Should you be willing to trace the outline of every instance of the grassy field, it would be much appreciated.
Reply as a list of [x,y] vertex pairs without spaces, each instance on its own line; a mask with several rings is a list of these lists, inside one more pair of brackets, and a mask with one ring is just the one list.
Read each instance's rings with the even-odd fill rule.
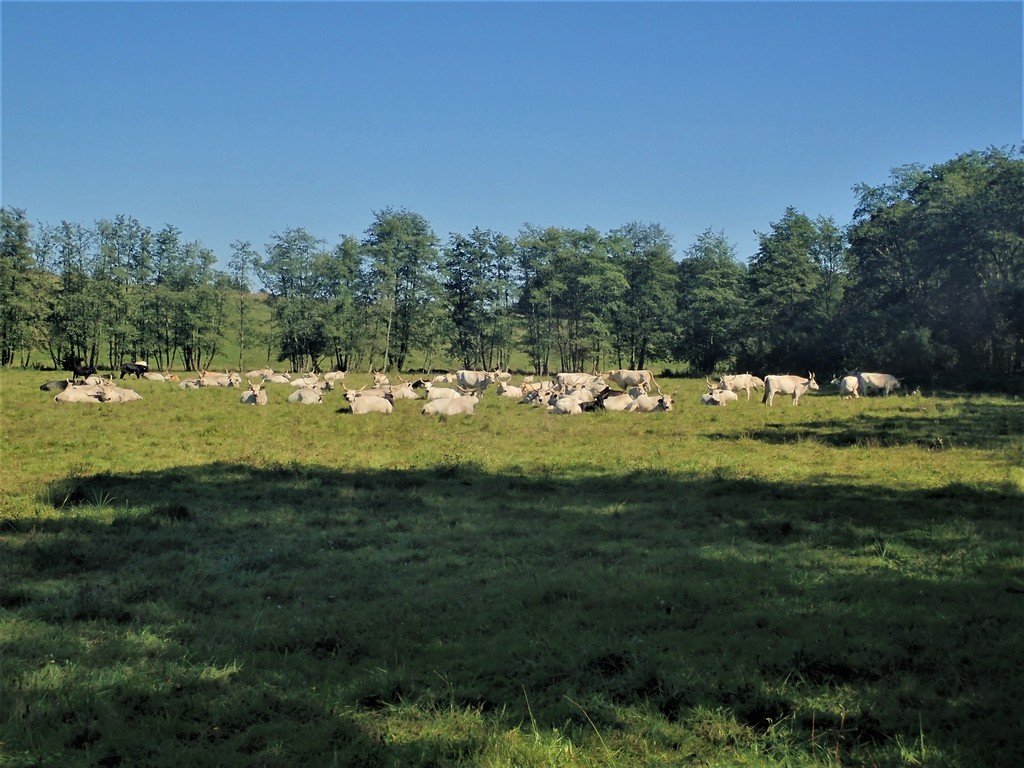
[[125,405],[59,406],[36,387],[47,374],[0,371],[3,445],[0,470],[0,765],[409,766],[857,765],[1021,766],[1024,755],[1024,404],[1008,398],[940,394],[843,402],[833,395],[806,396],[799,407],[741,402],[724,409],[700,407],[701,381],[668,381],[680,398],[673,413],[555,417],[487,394],[474,417],[444,420],[420,416],[418,403],[399,402],[391,417],[351,417],[337,392],[321,408],[287,405],[288,387],[272,387],[268,408],[241,407],[236,390],[183,391],[172,385],[131,381],[146,399]]

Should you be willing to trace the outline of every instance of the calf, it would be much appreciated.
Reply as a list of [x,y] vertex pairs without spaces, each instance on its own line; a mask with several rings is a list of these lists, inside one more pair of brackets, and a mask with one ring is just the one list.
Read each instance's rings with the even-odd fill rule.
[[124,379],[126,375],[135,375],[137,379],[142,377],[148,370],[148,364],[140,362],[136,362],[134,363],[125,363],[121,365],[120,374],[120,378]]

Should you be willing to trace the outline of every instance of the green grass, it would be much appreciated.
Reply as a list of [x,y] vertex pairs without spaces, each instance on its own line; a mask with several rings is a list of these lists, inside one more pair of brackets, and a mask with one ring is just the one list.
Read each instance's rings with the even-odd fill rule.
[[1024,406],[1011,398],[936,395],[842,402],[834,396],[805,397],[799,407],[740,402],[722,410],[698,405],[702,382],[680,380],[677,412],[556,417],[487,395],[473,418],[423,418],[417,403],[399,402],[392,417],[351,417],[335,392],[323,408],[285,404],[290,387],[273,387],[268,408],[241,407],[236,390],[183,391],[173,386],[131,381],[146,399],[118,406],[58,406],[37,387],[46,374],[0,371],[3,451],[0,480],[0,765],[359,765],[404,766],[840,765],[1019,766],[1024,750],[1024,650]]

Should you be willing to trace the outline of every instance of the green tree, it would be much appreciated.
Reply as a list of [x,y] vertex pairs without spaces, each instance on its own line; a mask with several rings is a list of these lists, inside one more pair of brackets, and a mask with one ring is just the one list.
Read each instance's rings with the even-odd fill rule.
[[734,358],[741,342],[748,315],[745,294],[745,269],[736,259],[735,249],[723,232],[715,232],[709,229],[704,231],[686,251],[678,267],[678,285],[676,300],[678,329],[673,350],[676,358],[687,361],[694,370],[709,375],[721,364]]
[[327,344],[333,367],[339,370],[348,370],[358,364],[365,352],[366,329],[368,325],[366,306],[363,300],[365,284],[362,249],[357,237],[345,234],[333,250],[322,270],[326,287],[325,300],[329,303],[326,324]]
[[668,349],[671,337],[677,272],[673,256],[671,236],[658,224],[645,224],[633,222],[610,232],[611,259],[625,277],[626,287],[620,301],[615,304],[612,333],[620,367],[627,364],[629,369],[644,369],[652,352],[663,355]]
[[303,228],[292,228],[272,235],[266,246],[266,257],[259,263],[258,271],[260,278],[270,294],[269,303],[273,316],[279,344],[279,359],[289,361],[291,370],[296,371],[317,367],[328,346],[326,329],[327,311],[323,301],[322,270],[325,256],[323,239],[315,237]]
[[1024,176],[1024,149],[992,149],[981,152],[970,152],[931,167],[912,166],[894,169],[888,182],[878,187],[858,186],[859,203],[849,232],[851,265],[844,314],[857,320],[847,328],[847,344],[860,364],[933,375],[955,375],[962,379],[1018,374],[1024,371]]
[[371,367],[375,351],[381,355],[382,370],[388,370],[393,364],[401,371],[413,344],[428,318],[436,316],[435,310],[442,293],[438,271],[437,238],[426,219],[419,214],[403,209],[388,208],[376,213],[362,243],[368,262],[368,296],[373,317],[371,332],[374,346],[371,350]]
[[761,370],[796,371],[814,367],[820,358],[815,345],[819,325],[825,316],[823,278],[815,254],[820,234],[815,222],[806,215],[789,206],[779,221],[772,223],[769,233],[759,233],[759,249],[750,264],[748,273],[749,319],[750,335],[740,362]]
[[449,351],[467,367],[491,368],[508,364],[513,339],[514,267],[514,245],[507,237],[499,233],[474,229],[469,236],[452,234],[449,243],[443,251],[441,267],[447,303],[447,315],[450,343]]
[[236,302],[238,321],[238,369],[243,371],[246,345],[256,334],[256,329],[250,320],[249,297],[252,287],[252,283],[259,260],[259,256],[249,241],[235,241],[230,245],[232,254],[228,264],[233,290],[237,293]]
[[35,292],[40,286],[38,276],[33,275],[34,264],[31,237],[31,226],[22,209],[3,207],[0,211],[0,365],[8,366],[14,363],[16,354],[19,350],[30,349],[36,340],[34,321],[38,320],[38,311],[34,306],[37,299]]
[[[527,280],[524,284],[521,308],[536,317],[537,321],[528,321],[525,345],[535,367],[547,368],[550,351],[557,351],[561,368],[566,371],[600,367],[603,358],[610,350],[614,315],[628,287],[621,268],[611,259],[611,242],[592,227],[583,230],[551,228],[539,229],[526,227],[519,237],[520,261]],[[545,319],[547,326],[547,337],[542,324]]]

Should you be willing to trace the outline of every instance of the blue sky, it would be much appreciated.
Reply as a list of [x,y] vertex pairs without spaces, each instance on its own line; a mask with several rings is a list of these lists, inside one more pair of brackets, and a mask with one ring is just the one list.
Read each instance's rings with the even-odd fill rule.
[[1020,143],[1022,135],[1022,3],[654,3],[650,4],[47,3],[2,3],[2,202],[26,209],[31,221],[83,221],[127,212],[155,229],[170,222],[226,259],[231,241],[244,238],[261,246],[273,232],[300,225],[334,243],[342,233],[363,234],[375,211],[393,205],[422,213],[442,238],[480,226],[514,234],[525,223],[610,229],[630,221],[660,222],[674,237],[679,254],[706,228],[723,229],[745,259],[757,248],[754,230],[765,231],[788,205],[848,223],[855,182],[880,183],[897,164],[940,162],[966,150]]

